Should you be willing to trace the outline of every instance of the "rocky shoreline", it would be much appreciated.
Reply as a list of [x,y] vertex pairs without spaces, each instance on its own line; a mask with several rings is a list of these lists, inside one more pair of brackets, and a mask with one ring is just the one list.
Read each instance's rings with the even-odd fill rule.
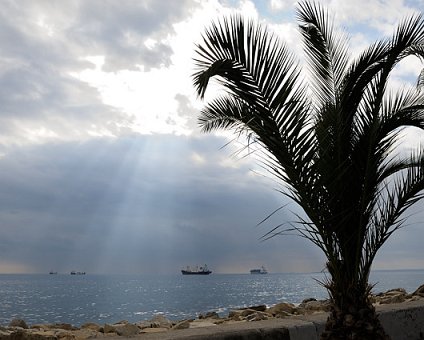
[[[22,340],[80,340],[94,338],[114,337],[118,336],[129,337],[150,333],[166,332],[181,329],[205,327],[223,324],[260,321],[275,318],[294,318],[298,316],[329,312],[329,300],[317,300],[312,298],[304,300],[300,305],[283,302],[268,308],[264,305],[242,308],[230,311],[227,317],[220,317],[215,311],[200,315],[195,319],[176,321],[169,320],[162,315],[156,315],[152,319],[133,323],[124,320],[113,324],[100,325],[95,323],[86,323],[78,327],[65,323],[27,325],[25,321],[20,319],[13,319],[8,326],[0,326],[0,339]],[[410,295],[402,288],[392,289],[388,291],[371,296],[372,302],[376,305],[399,303],[410,301],[424,300],[424,285],[422,285]]]

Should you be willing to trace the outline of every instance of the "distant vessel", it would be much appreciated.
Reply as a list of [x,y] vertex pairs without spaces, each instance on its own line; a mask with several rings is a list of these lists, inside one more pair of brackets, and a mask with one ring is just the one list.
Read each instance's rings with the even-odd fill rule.
[[58,274],[58,272],[56,271],[50,271],[49,274],[51,275]]
[[85,275],[86,273],[85,272],[81,272],[71,271],[70,274],[73,275]]
[[268,274],[268,272],[264,266],[261,266],[261,268],[255,269],[251,269],[250,272],[252,274]]
[[209,270],[206,264],[202,267],[201,265],[200,267],[196,266],[197,267],[192,268],[189,266],[186,267],[186,269],[182,269],[181,271],[183,275],[208,275],[212,273],[213,272]]

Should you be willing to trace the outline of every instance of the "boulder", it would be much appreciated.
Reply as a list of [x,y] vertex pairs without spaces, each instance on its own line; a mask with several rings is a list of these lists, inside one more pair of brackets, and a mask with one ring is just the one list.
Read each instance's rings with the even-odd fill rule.
[[240,310],[240,316],[242,317],[246,317],[255,313],[256,311],[252,309],[242,309],[244,310]]
[[57,329],[68,330],[66,331],[76,330],[79,328],[75,327],[68,323],[57,323],[53,325],[52,324],[51,328]]
[[382,304],[386,304],[399,303],[403,302],[407,299],[408,295],[405,289],[401,288],[395,288],[397,289],[392,289],[387,291],[383,293],[380,293],[376,295],[374,301],[377,303]]
[[204,316],[204,318],[218,319],[220,318],[217,312],[213,311],[214,312],[207,312]]
[[51,330],[49,331],[30,331],[22,329],[17,329],[10,334],[9,339],[14,340],[56,340],[59,338],[53,333],[55,332]]
[[20,327],[24,329],[28,329],[28,325],[26,323],[23,319],[14,319],[9,323],[9,327]]
[[396,295],[392,294],[388,294],[390,295],[386,295],[378,299],[377,302],[381,304],[385,304],[400,303],[405,301],[406,299],[406,294],[398,294]]
[[136,335],[140,333],[140,329],[137,325],[129,323],[117,323],[112,325],[108,324],[105,324],[104,329],[104,333],[115,333],[121,336],[127,337]]
[[136,324],[139,328],[143,330],[143,329],[148,328],[152,328],[152,323],[149,321],[139,321],[141,322],[137,322]]
[[87,328],[82,328],[80,329],[72,332],[77,340],[85,339],[102,338],[105,336],[105,335],[95,330],[94,330]]
[[171,328],[174,329],[186,329],[190,327],[190,323],[194,320],[190,319],[192,320],[184,320],[179,322]]
[[136,335],[140,333],[140,329],[135,324],[127,323],[125,324],[114,324],[115,332],[119,335],[124,337],[128,337]]
[[168,330],[168,328],[145,328],[141,330],[140,333],[154,333],[167,332]]
[[99,332],[101,328],[101,326],[95,323],[87,322],[89,323],[85,323],[81,325],[81,329],[86,329],[93,330]]
[[417,289],[412,295],[417,296],[424,297],[424,284],[419,287]]
[[406,295],[407,293],[405,289],[403,288],[398,288],[394,289],[391,289],[385,292],[384,295],[397,295],[402,294]]
[[33,329],[44,330],[48,330],[50,329],[50,325],[48,324],[34,324],[29,328]]
[[258,305],[256,306],[252,306],[245,308],[240,308],[241,310],[246,309],[247,309],[263,312],[267,310],[267,309],[266,305]]
[[230,312],[229,310],[228,318],[234,321],[240,321],[242,318],[242,314],[241,316],[242,310],[231,310]]
[[151,319],[151,324],[156,326],[152,327],[153,328],[166,328],[168,329],[172,327],[172,322],[160,314],[156,315]]
[[266,313],[258,311],[253,312],[255,313],[250,314],[244,318],[246,321],[250,321],[251,322],[256,321],[267,320],[269,317],[270,316]]
[[73,331],[59,330],[57,331],[55,331],[54,334],[57,338],[57,339],[64,340],[75,340],[76,338],[75,333],[74,335]]
[[306,314],[317,312],[327,312],[329,311],[331,306],[329,300],[321,300],[319,301],[315,299],[310,299],[305,302],[305,300],[298,306],[298,310],[301,311],[303,310]]
[[278,317],[282,315],[282,316],[286,316],[292,314],[296,311],[296,306],[295,308],[294,304],[288,303],[279,303],[275,305],[266,310],[266,311],[274,316]]
[[116,333],[115,330],[114,325],[106,324],[103,327],[103,331],[105,334],[108,333]]
[[10,337],[11,332],[10,332],[6,330],[0,330],[0,339],[9,339]]

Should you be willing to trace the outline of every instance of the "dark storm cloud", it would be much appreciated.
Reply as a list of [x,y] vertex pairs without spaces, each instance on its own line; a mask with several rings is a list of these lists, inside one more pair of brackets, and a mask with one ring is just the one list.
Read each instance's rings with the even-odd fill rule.
[[[273,182],[253,174],[251,170],[254,165],[244,160],[231,160],[232,149],[219,149],[226,143],[225,139],[214,137],[180,137],[169,135],[156,135],[148,136],[134,135],[120,138],[100,138],[82,143],[54,143],[10,149],[0,161],[0,211],[1,229],[0,252],[2,263],[24,264],[33,271],[40,272],[51,270],[68,271],[74,269],[96,272],[176,272],[183,265],[207,263],[217,272],[246,272],[250,267],[265,264],[272,271],[318,271],[324,269],[325,261],[318,248],[300,237],[276,237],[263,243],[259,241],[260,237],[279,223],[295,221],[294,213],[301,211],[292,203],[263,225],[256,225],[275,209],[289,202],[286,198],[273,190]],[[421,242],[424,232],[419,226],[421,216],[417,214],[410,218],[411,224],[394,235],[376,262],[380,267],[405,266],[419,267],[422,262]],[[399,263],[400,258],[407,259],[406,263]]]
[[[70,270],[76,266],[92,271],[170,271],[189,263],[206,262],[225,271],[247,269],[252,265],[268,260],[277,243],[261,243],[257,240],[267,229],[254,227],[258,222],[281,203],[264,181],[250,171],[250,164],[238,160],[229,167],[229,153],[218,149],[226,142],[216,138],[194,138],[163,136],[135,136],[118,139],[103,138],[84,143],[66,143],[16,148],[0,160],[0,213],[2,224],[1,252],[3,261],[28,263],[36,271],[46,271],[52,268]],[[295,252],[288,241],[283,252]],[[287,261],[275,259],[277,265]]]

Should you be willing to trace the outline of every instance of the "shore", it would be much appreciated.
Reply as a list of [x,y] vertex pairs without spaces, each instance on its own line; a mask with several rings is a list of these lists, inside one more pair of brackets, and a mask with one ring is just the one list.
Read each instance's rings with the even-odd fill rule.
[[[174,331],[185,329],[212,327],[219,325],[235,325],[267,320],[282,319],[298,319],[304,317],[325,317],[330,307],[328,300],[318,300],[310,298],[297,305],[285,302],[279,303],[269,308],[264,305],[242,308],[230,311],[226,317],[220,317],[215,311],[200,315],[195,319],[172,321],[167,319],[162,315],[156,315],[152,319],[133,323],[124,320],[111,324],[86,323],[78,327],[66,323],[54,324],[39,324],[27,325],[25,320],[17,319],[12,320],[8,326],[0,326],[0,339],[52,340],[57,339],[69,340],[74,339],[85,339],[111,337],[131,337],[146,334],[158,333],[171,338]],[[380,306],[418,301],[424,302],[424,284],[409,295],[403,288],[393,289],[371,296],[371,300],[376,307]]]

